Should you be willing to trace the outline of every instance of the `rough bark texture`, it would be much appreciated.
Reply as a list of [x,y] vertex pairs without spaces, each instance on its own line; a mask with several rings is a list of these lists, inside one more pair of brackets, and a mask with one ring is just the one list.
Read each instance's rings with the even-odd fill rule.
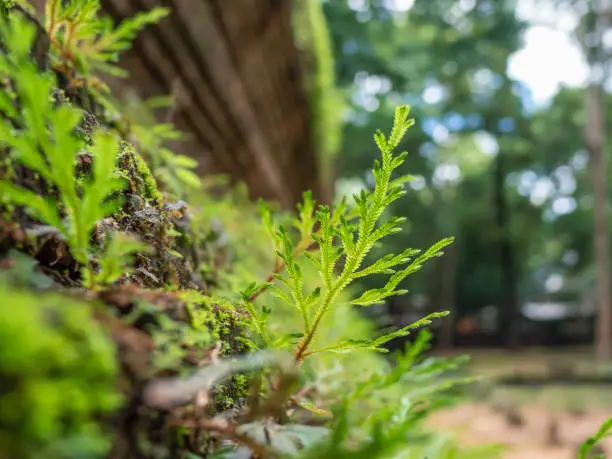
[[[142,98],[158,95],[176,94],[179,101],[173,120],[177,127],[190,135],[191,141],[181,144],[181,153],[189,154],[200,161],[200,173],[228,173],[234,181],[246,182],[252,195],[277,201],[288,208],[300,200],[303,190],[311,189],[318,198],[321,193],[318,163],[311,129],[312,115],[302,77],[300,54],[294,43],[292,25],[292,0],[102,0],[103,9],[117,22],[138,12],[157,6],[169,7],[172,13],[158,24],[147,28],[136,40],[131,51],[124,54],[120,63],[131,75],[130,80],[108,80],[116,96],[133,90]],[[44,0],[34,0],[38,10],[43,8]]]
[[[194,137],[188,152],[201,161],[201,173],[219,172],[229,174],[236,180],[246,182],[253,195],[278,200],[283,206],[290,206],[300,199],[302,190],[312,189],[319,194],[318,172],[314,143],[311,137],[309,105],[302,83],[299,55],[293,43],[291,20],[292,1],[286,0],[103,0],[103,7],[116,20],[160,4],[171,8],[172,14],[159,24],[150,28],[138,38],[132,51],[126,54],[122,64],[136,79],[139,96],[180,92],[181,100],[176,113],[176,124]],[[124,82],[115,82],[114,87],[121,90]]]

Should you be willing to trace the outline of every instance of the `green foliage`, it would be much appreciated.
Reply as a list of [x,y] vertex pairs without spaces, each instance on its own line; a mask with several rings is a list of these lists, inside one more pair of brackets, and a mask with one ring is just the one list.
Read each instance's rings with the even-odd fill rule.
[[333,173],[335,159],[340,149],[342,129],[340,112],[342,103],[338,89],[335,83],[335,65],[330,34],[321,3],[304,0],[295,1],[294,27],[297,44],[302,47],[307,55],[305,61],[306,73],[305,78],[308,85],[314,130],[314,134],[317,145],[317,151],[322,165],[321,170],[323,180],[331,182],[334,180]]
[[98,261],[99,265],[97,272],[93,273],[89,271],[86,272],[87,276],[93,274],[93,278],[84,278],[85,283],[89,285],[109,285],[120,279],[122,275],[129,271],[133,263],[133,259],[132,255],[138,252],[142,253],[147,249],[145,245],[134,238],[123,233],[117,233],[110,235],[101,256]]
[[92,318],[92,305],[73,299],[66,295],[31,293],[14,289],[0,282],[0,295],[3,299],[0,317],[0,430],[1,458],[99,458],[109,447],[109,438],[99,425],[100,416],[108,414],[118,408],[119,402],[114,387],[116,367],[114,346],[103,329]]
[[56,66],[64,71],[75,83],[91,77],[97,72],[101,72],[124,78],[128,74],[116,65],[120,53],[128,49],[136,35],[148,25],[156,23],[168,14],[169,10],[165,8],[155,8],[123,20],[119,26],[115,27],[111,18],[100,15],[100,0],[65,1],[61,0],[48,0],[46,4],[44,25],[50,38]]
[[[344,352],[360,349],[384,351],[383,344],[394,338],[407,335],[413,328],[428,324],[430,319],[441,317],[445,313],[435,313],[416,323],[374,340],[362,341],[349,341],[314,350],[310,347],[324,317],[337,305],[340,294],[352,283],[365,276],[384,275],[390,276],[383,288],[364,291],[359,297],[350,300],[351,304],[363,306],[382,303],[388,297],[406,292],[397,286],[409,275],[419,270],[425,261],[442,254],[442,249],[452,242],[451,238],[443,239],[422,254],[416,249],[406,249],[398,255],[388,254],[367,267],[363,266],[364,260],[374,246],[384,238],[401,231],[401,225],[406,219],[393,217],[386,221],[381,221],[382,214],[393,202],[405,194],[403,186],[411,177],[393,177],[393,172],[404,163],[405,153],[394,155],[394,149],[398,147],[413,120],[408,118],[410,107],[404,106],[397,109],[393,126],[389,138],[378,130],[375,140],[382,157],[374,163],[373,175],[376,183],[373,191],[354,195],[355,207],[349,208],[344,200],[332,210],[326,206],[320,206],[316,209],[310,193],[304,194],[304,201],[299,207],[299,219],[293,220],[293,225],[300,235],[299,243],[295,246],[285,225],[275,225],[270,216],[270,210],[262,205],[262,218],[273,238],[278,258],[277,271],[273,277],[282,283],[281,287],[269,284],[253,285],[243,293],[245,308],[251,315],[257,330],[265,341],[269,341],[262,323],[269,312],[262,308],[262,314],[257,314],[250,299],[259,291],[271,286],[277,296],[300,312],[303,323],[301,339],[295,350],[296,360],[300,362],[309,355],[329,351]],[[321,285],[309,291],[305,291],[303,273],[298,257],[303,254],[313,264],[321,279]],[[319,251],[318,259],[311,253],[315,248]]]
[[[374,189],[354,196],[354,206],[343,201],[333,208],[315,205],[310,193],[306,193],[297,218],[273,215],[271,207],[261,204],[261,223],[255,220],[255,209],[246,200],[211,203],[213,197],[193,194],[195,244],[210,244],[229,260],[229,268],[210,287],[208,297],[195,290],[175,292],[159,301],[177,301],[182,309],[130,299],[133,317],[154,319],[142,326],[151,334],[154,347],[146,377],[179,373],[180,378],[153,378],[144,395],[149,408],[171,408],[197,400],[192,408],[232,409],[233,415],[209,418],[203,409],[195,427],[188,409],[167,416],[181,432],[206,431],[221,437],[230,447],[215,452],[217,457],[248,457],[252,451],[260,457],[456,457],[460,455],[446,438],[442,441],[424,430],[422,422],[431,411],[445,406],[454,399],[448,390],[471,379],[449,379],[444,375],[462,362],[421,358],[430,337],[426,332],[389,362],[377,354],[389,340],[405,336],[444,314],[436,312],[408,326],[374,339],[374,326],[352,306],[378,304],[390,297],[405,293],[402,282],[452,241],[446,238],[422,253],[414,248],[383,256],[368,265],[367,258],[390,235],[400,232],[404,219],[386,216],[391,205],[404,195],[403,185],[411,178],[397,176],[406,154],[394,154],[411,123],[407,105],[397,110],[390,136],[378,132],[374,138],[382,157],[373,165]],[[2,57],[0,70],[14,82],[14,95],[1,93],[0,108],[8,117],[1,130],[12,160],[36,172],[48,188],[40,196],[5,179],[1,190],[3,200],[26,208],[35,218],[58,229],[74,256],[85,268],[85,280],[92,285],[114,283],[127,269],[131,255],[142,250],[142,245],[121,233],[104,237],[102,253],[94,263],[91,235],[98,222],[118,208],[125,181],[116,165],[130,160],[143,177],[140,184],[131,183],[139,198],[159,204],[163,201],[147,164],[109,133],[93,132],[90,145],[73,134],[84,114],[72,106],[56,104],[49,96],[55,82],[49,74],[39,72],[28,60],[33,30],[13,18],[2,37],[9,54]],[[47,10],[47,28],[65,54],[56,54],[57,64],[88,79],[92,70],[115,72],[108,67],[134,30],[155,19],[153,13],[113,30],[108,21],[97,19],[98,1],[62,4],[52,1]],[[83,378],[98,377],[97,383],[83,383],[98,405],[77,391],[72,401],[81,409],[77,424],[66,423],[80,435],[79,426],[96,438],[100,437],[89,421],[92,414],[112,408],[106,393],[113,385],[111,372],[100,374],[99,356],[91,356],[87,345],[41,341],[46,347],[23,359],[33,373],[35,357],[69,350],[60,363],[78,363]],[[176,195],[201,185],[192,172],[194,163],[173,155],[162,144],[179,138],[172,125],[135,123],[130,132],[145,151],[155,174],[165,167],[168,174],[159,176]],[[55,430],[38,437],[38,431],[24,430],[23,438],[41,438],[37,453],[45,458],[45,448],[52,448],[56,457],[87,457],[99,449],[88,437],[78,442],[73,431]],[[69,306],[63,297],[60,312],[51,314],[52,328],[69,323],[69,337],[80,340],[96,339],[87,305]],[[22,321],[4,331],[0,320],[0,351],[10,353],[9,339],[26,325],[22,315],[14,316]],[[385,279],[384,286],[354,294],[356,282],[375,276]],[[233,228],[224,228],[211,238],[202,222],[213,227],[212,218],[229,220]],[[251,327],[255,344],[234,334],[243,322]],[[78,172],[77,161],[87,152],[92,156],[91,171]],[[47,299],[23,313],[45,323],[49,314],[36,315],[36,307],[47,304]],[[190,377],[183,378],[195,362],[208,364]],[[43,400],[57,401],[56,392],[38,390]],[[11,359],[0,361],[0,372],[10,373]],[[273,239],[275,254],[264,244],[266,234]],[[69,403],[53,409],[41,408],[46,414],[73,406]],[[240,352],[247,354],[235,360],[219,357]],[[292,348],[293,356],[275,352],[277,348]],[[189,319],[179,322],[164,307]],[[250,346],[264,348],[264,353],[247,353]],[[231,234],[227,247],[222,244],[225,229]],[[218,272],[217,260],[203,262]],[[59,373],[43,374],[43,383]],[[54,442],[65,432],[66,443]],[[9,297],[20,299],[20,293],[11,291]],[[88,362],[73,357],[87,354]],[[72,319],[82,327],[73,331]],[[19,368],[29,382],[34,378]],[[247,398],[246,407],[236,401]]]
[[[112,238],[107,248],[107,253],[100,258],[101,271],[94,275],[92,263],[91,233],[100,220],[116,211],[123,204],[119,194],[127,183],[117,175],[116,164],[120,141],[113,134],[97,130],[92,134],[92,145],[75,135],[75,131],[82,121],[84,113],[81,109],[65,104],[57,105],[51,95],[56,82],[51,74],[39,71],[29,55],[34,36],[34,27],[15,17],[3,25],[1,37],[7,48],[7,54],[0,54],[0,72],[12,81],[15,101],[5,92],[0,99],[0,109],[8,116],[0,121],[0,145],[10,148],[11,158],[39,175],[50,188],[46,195],[18,186],[5,179],[0,181],[0,198],[5,202],[24,207],[35,218],[59,231],[77,262],[83,266],[85,278],[91,287],[97,283],[112,282],[120,276],[119,270],[125,268],[125,262],[115,258],[121,253],[128,255],[140,249],[139,245],[129,242],[123,237]],[[77,181],[77,163],[84,153],[89,153],[93,159],[91,174]],[[18,111],[16,101],[21,105]]]
[[[280,374],[276,380],[277,389],[266,397],[250,397],[246,409],[229,423],[213,418],[201,421],[212,430],[232,438],[235,445],[223,447],[211,453],[206,457],[232,459],[247,457],[253,452],[263,457],[278,458],[300,457],[379,458],[483,458],[491,459],[498,456],[499,447],[489,446],[459,450],[448,435],[432,434],[423,429],[422,422],[432,410],[446,406],[452,402],[452,397],[443,391],[469,380],[450,380],[443,377],[444,373],[460,365],[462,359],[451,361],[433,358],[422,359],[422,352],[427,348],[431,335],[423,332],[412,345],[408,345],[405,352],[397,355],[396,365],[389,371],[351,380],[342,374],[333,376],[341,385],[343,391],[335,390],[335,397],[340,399],[334,409],[333,421],[323,426],[302,424],[293,419],[279,425],[268,418],[291,391],[285,392],[284,387],[292,387],[297,369],[291,356],[282,353],[267,351],[254,353],[237,359],[217,361],[185,378],[154,381],[145,389],[145,396],[161,408],[200,393],[208,394],[232,373],[257,370],[265,375],[267,370],[276,369]],[[325,410],[311,409],[306,402],[300,400],[296,403],[316,415],[325,414]],[[201,399],[208,401],[210,396],[204,395]],[[368,372],[368,368],[362,368],[361,373]]]
[[[329,453],[352,458],[361,448],[368,453],[375,449],[370,443],[380,425],[397,427],[395,436],[384,439],[393,443],[383,448],[379,457],[441,458],[448,457],[496,457],[496,451],[457,451],[452,438],[431,434],[422,425],[431,410],[442,408],[457,400],[452,394],[460,385],[471,382],[471,378],[449,378],[448,372],[460,367],[464,360],[423,359],[431,335],[423,333],[403,352],[384,359],[379,353],[385,341],[427,324],[428,318],[377,339],[375,326],[349,303],[361,295],[354,282],[340,291],[318,327],[311,351],[316,349],[337,352],[318,352],[299,367],[300,387],[312,389],[303,394],[292,392],[296,413],[280,425],[244,424],[240,415],[231,427],[249,434],[258,444],[249,446],[242,441],[231,440],[233,445],[216,452],[212,457],[236,458],[246,456],[248,451],[264,446],[271,456],[290,457],[301,454],[314,456],[330,447]],[[225,258],[227,265],[218,265],[208,302],[230,309],[238,303],[247,316],[241,321],[252,330],[256,347],[263,349],[292,349],[294,353],[304,336],[304,309],[314,317],[323,297],[340,277],[347,257],[341,256],[328,278],[320,266],[324,243],[319,244],[328,232],[321,224],[311,196],[308,192],[296,215],[277,214],[266,203],[252,204],[243,189],[219,193],[220,181],[216,180],[209,185],[217,188],[217,193],[192,196],[192,221],[200,230],[198,235]],[[395,275],[387,270],[400,266],[395,272],[417,270],[424,261],[442,248],[435,244],[429,251],[407,250],[404,255],[411,260],[389,265],[392,255],[374,267],[364,263],[355,271],[362,274],[361,280],[377,272],[388,277]],[[357,247],[359,239],[359,208],[342,205],[326,219],[334,233],[333,254],[342,248],[340,215],[353,226],[353,240]],[[313,437],[301,439],[301,445],[313,449],[295,448],[294,426],[302,426],[304,420],[331,430],[313,432]],[[190,294],[190,315],[198,327],[210,319],[208,308],[200,306],[202,296]],[[345,417],[348,433],[342,444],[333,449],[333,437],[340,415]],[[399,129],[393,129],[389,142],[398,140],[409,123],[405,109],[398,112]],[[390,190],[400,182],[381,164],[379,174]],[[260,403],[266,404],[278,391],[262,388]],[[264,388],[279,386],[274,375],[264,372]],[[375,210],[375,193],[366,193],[370,216]],[[381,217],[366,234],[371,236],[388,221]],[[385,148],[384,162],[392,162],[397,156]],[[270,237],[281,256],[269,249]],[[290,288],[301,283],[303,295]],[[285,422],[292,425],[284,439]],[[285,244],[290,245],[292,256],[282,258],[289,251]],[[261,431],[266,429],[270,433],[268,441]],[[405,412],[395,411],[400,405]],[[389,176],[385,180],[383,168]]]
[[176,196],[183,197],[188,193],[199,189],[201,183],[197,174],[193,171],[198,165],[197,161],[190,157],[176,154],[163,145],[165,141],[170,140],[180,139],[180,134],[169,124],[157,124],[149,128],[134,127],[133,132],[144,152],[148,154],[156,177]]
[[[581,446],[578,455],[578,459],[586,459],[590,457],[589,454],[598,443],[602,440],[608,437],[612,436],[612,418],[610,418],[604,422],[596,434],[585,441]],[[605,459],[605,456],[601,454],[592,459]]]
[[[419,270],[426,261],[438,255],[452,241],[446,238],[423,253],[414,249],[406,249],[399,255],[388,255],[364,267],[367,253],[385,237],[398,231],[402,221],[395,219],[381,221],[385,208],[403,194],[402,186],[409,178],[393,176],[405,156],[392,153],[412,123],[408,118],[408,106],[397,109],[394,126],[388,139],[381,132],[376,135],[382,158],[374,167],[376,183],[372,192],[355,196],[355,206],[351,209],[343,201],[332,211],[324,206],[316,207],[310,193],[306,193],[295,218],[274,216],[271,208],[263,202],[259,202],[260,228],[243,222],[254,211],[245,204],[236,210],[238,227],[227,231],[231,246],[242,254],[242,243],[252,247],[238,259],[246,279],[256,277],[261,270],[262,261],[242,267],[242,261],[257,260],[266,235],[273,239],[276,257],[267,262],[274,266],[273,273],[266,281],[252,281],[241,293],[241,309],[249,315],[245,322],[254,333],[259,348],[293,348],[294,359],[305,387],[312,387],[314,395],[294,396],[293,402],[328,428],[300,441],[300,448],[290,436],[283,438],[283,426],[268,426],[269,438],[261,434],[261,425],[235,425],[238,431],[248,433],[250,440],[238,441],[241,447],[219,451],[216,457],[231,458],[243,457],[243,452],[264,446],[271,457],[415,457],[495,457],[498,449],[492,448],[466,453],[455,448],[450,437],[441,439],[423,429],[423,421],[432,410],[442,408],[456,400],[448,390],[470,382],[473,378],[449,379],[446,374],[460,366],[465,359],[452,360],[422,357],[432,335],[424,331],[405,351],[394,356],[392,363],[378,358],[371,351],[386,351],[383,345],[391,339],[404,336],[445,313],[435,313],[403,328],[374,339],[368,338],[373,332],[370,324],[351,308],[351,304],[372,304],[403,291],[397,287],[405,277]],[[388,280],[384,288],[354,295],[349,287],[354,281],[372,275],[386,275]],[[218,299],[223,296],[232,297],[232,291],[218,292],[214,301],[231,306],[231,301]],[[212,215],[228,215],[209,202],[204,208]],[[317,358],[308,359],[308,365],[300,366],[305,358],[315,354]],[[291,426],[301,426],[297,420],[290,419]],[[250,235],[241,235],[246,225]],[[258,445],[248,445],[254,439]]]
[[0,0],[0,14],[5,15],[7,15],[10,11],[13,8],[14,4],[13,0]]
[[[339,399],[335,409],[334,420],[330,428],[332,433],[320,444],[304,452],[305,457],[333,457],[420,458],[429,457],[436,458],[445,457],[443,453],[454,449],[452,439],[447,436],[431,433],[424,429],[422,423],[432,411],[446,407],[457,400],[448,389],[471,382],[473,378],[449,379],[447,373],[460,367],[465,362],[464,358],[453,359],[423,358],[423,352],[428,349],[431,337],[429,332],[423,330],[412,344],[407,344],[405,351],[396,354],[389,368],[370,371],[361,370],[361,375],[331,375],[332,378],[340,378],[339,384],[333,389],[334,397]],[[460,457],[498,457],[489,447],[487,455],[480,456],[473,450],[463,450]]]
[[[525,24],[515,15],[515,0],[500,0],[483,5],[451,0],[415,0],[408,9],[395,8],[389,3],[362,2],[358,7],[346,2],[322,2],[335,50],[337,82],[343,89],[348,107],[338,172],[346,183],[368,181],[371,160],[379,154],[369,141],[370,133],[393,113],[395,106],[408,98],[414,102],[419,124],[405,141],[405,148],[415,153],[410,162],[410,172],[418,177],[405,199],[396,201],[389,210],[390,214],[407,217],[409,222],[406,227],[412,246],[422,247],[451,233],[460,242],[444,261],[426,266],[422,275],[414,276],[405,283],[412,293],[398,300],[408,305],[417,295],[433,304],[453,305],[459,318],[472,313],[487,305],[499,305],[515,278],[521,294],[532,280],[533,271],[525,266],[527,259],[540,256],[544,247],[556,239],[542,230],[549,226],[560,227],[555,221],[548,225],[540,219],[549,205],[538,206],[531,202],[525,180],[533,173],[543,182],[549,179],[558,184],[554,174],[542,170],[543,162],[574,154],[581,146],[580,130],[534,137],[531,127],[532,106],[527,90],[507,74],[509,57],[519,49]],[[511,236],[516,272],[502,267],[499,259],[500,247]],[[495,199],[496,188],[506,194],[509,225],[498,225],[496,218],[498,203]],[[400,251],[405,241],[399,237],[388,241],[386,250]],[[361,280],[365,288],[380,286],[379,278]],[[588,256],[590,245],[579,251],[581,260]],[[560,122],[551,121],[546,123],[547,134]],[[568,117],[576,117],[576,111],[566,104]],[[541,112],[542,119],[550,119],[549,108]],[[487,146],[497,146],[499,154],[483,149]],[[501,178],[494,174],[503,160]],[[550,140],[555,142],[555,148],[543,148]],[[488,84],[479,78],[487,74]],[[558,265],[561,255],[554,258]]]
[[135,144],[145,156],[157,180],[174,196],[181,198],[185,198],[200,190],[202,184],[200,178],[194,171],[198,164],[196,160],[187,156],[178,154],[168,148],[168,142],[178,142],[184,140],[184,133],[179,131],[170,123],[158,123],[155,118],[154,110],[162,108],[173,110],[174,99],[170,97],[154,97],[147,100],[129,100],[128,103],[113,102],[114,106],[119,109],[122,119],[126,121],[129,130],[129,134]]

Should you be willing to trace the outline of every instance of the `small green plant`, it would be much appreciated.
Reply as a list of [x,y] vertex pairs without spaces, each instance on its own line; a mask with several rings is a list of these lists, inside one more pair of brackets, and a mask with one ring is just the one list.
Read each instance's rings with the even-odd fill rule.
[[[103,254],[98,260],[99,268],[95,273],[91,270],[85,270],[86,277],[84,280],[87,285],[109,285],[120,279],[122,275],[129,271],[133,263],[133,254],[140,252],[141,253],[146,250],[146,246],[142,243],[131,236],[121,233],[116,233],[108,236]],[[89,277],[93,274],[93,278]]]
[[[585,441],[581,446],[578,453],[578,459],[586,459],[590,457],[589,455],[594,449],[598,444],[599,442],[608,437],[612,436],[612,418],[609,418],[602,424],[596,434]],[[601,454],[594,457],[593,459],[605,459],[605,455]]]
[[198,164],[193,158],[178,154],[169,149],[167,145],[170,142],[179,142],[184,140],[185,134],[177,130],[172,123],[160,123],[156,121],[155,110],[159,109],[174,110],[175,97],[153,97],[146,100],[134,99],[128,99],[127,103],[122,101],[112,101],[113,109],[119,111],[121,119],[125,122],[130,140],[135,144],[146,158],[149,165],[159,183],[174,196],[184,199],[195,191],[199,191],[202,185],[200,178],[194,171]]
[[[11,158],[39,175],[50,189],[43,195],[17,185],[6,179],[0,180],[0,198],[5,202],[25,207],[26,211],[45,224],[54,227],[66,242],[74,258],[84,268],[84,276],[92,287],[97,282],[109,282],[116,278],[121,262],[109,259],[117,256],[119,251],[133,252],[138,248],[133,243],[127,244],[126,238],[110,240],[108,257],[101,259],[101,270],[97,275],[93,272],[91,239],[92,231],[100,220],[116,211],[122,203],[119,194],[127,183],[116,174],[116,161],[119,149],[119,140],[112,134],[97,130],[92,134],[92,145],[88,146],[84,140],[75,135],[76,128],[83,121],[84,112],[78,108],[65,104],[57,106],[51,95],[56,81],[50,73],[40,72],[30,58],[29,52],[35,33],[33,27],[18,18],[13,18],[2,25],[1,38],[7,49],[6,54],[0,54],[0,73],[10,78],[14,93],[12,98],[5,92],[0,93],[0,109],[6,116],[0,120],[0,146],[9,147]],[[92,172],[81,180],[77,180],[77,162],[80,156],[87,152],[93,157]]]
[[[408,129],[414,122],[409,116],[409,106],[401,106],[396,111],[393,127],[388,138],[380,131],[376,133],[375,140],[382,157],[374,163],[373,173],[376,183],[373,191],[354,196],[355,207],[350,208],[344,200],[332,210],[327,206],[316,207],[310,193],[305,193],[303,202],[299,207],[299,217],[292,222],[299,235],[299,242],[294,244],[292,236],[284,225],[276,225],[267,206],[262,204],[262,218],[273,240],[278,258],[274,274],[263,284],[250,286],[243,293],[244,308],[251,315],[255,327],[266,344],[271,344],[265,330],[265,320],[271,311],[264,306],[260,312],[253,303],[259,293],[270,287],[278,297],[299,311],[302,317],[303,333],[294,350],[296,361],[299,365],[306,357],[323,352],[348,352],[359,349],[385,352],[384,344],[392,339],[406,335],[416,328],[429,324],[432,319],[446,316],[446,312],[433,313],[415,323],[373,340],[350,340],[319,348],[311,348],[324,317],[338,304],[341,293],[356,281],[366,276],[385,275],[389,277],[384,287],[366,291],[349,302],[353,305],[365,306],[382,303],[388,297],[407,293],[398,286],[409,275],[419,270],[424,262],[442,254],[442,249],[452,242],[452,238],[443,239],[423,253],[409,247],[399,254],[388,254],[367,267],[363,266],[364,260],[373,247],[387,236],[400,232],[404,218],[394,217],[381,222],[384,211],[393,202],[405,194],[402,186],[412,177],[404,176],[393,178],[393,173],[403,163],[407,153],[394,154]],[[310,291],[304,290],[303,269],[299,258],[303,255],[310,261],[320,275],[321,285]],[[272,284],[277,279],[281,285]]]
[[116,65],[120,54],[130,47],[135,37],[145,26],[156,23],[168,14],[168,8],[155,8],[123,20],[119,26],[115,27],[111,18],[99,14],[101,9],[99,0],[83,0],[75,1],[49,0],[46,4],[44,25],[51,42],[51,46],[55,67],[64,72],[73,85],[79,85],[87,81],[97,88],[108,89],[100,81],[93,78],[94,73],[101,72],[120,77],[128,76],[125,71]]
[[163,123],[147,127],[133,126],[133,134],[137,144],[141,146],[142,150],[150,159],[156,178],[175,196],[184,197],[191,191],[198,190],[201,185],[200,178],[194,171],[198,164],[193,158],[183,155],[176,154],[163,145],[169,140],[181,140],[181,134],[174,129],[173,125]]

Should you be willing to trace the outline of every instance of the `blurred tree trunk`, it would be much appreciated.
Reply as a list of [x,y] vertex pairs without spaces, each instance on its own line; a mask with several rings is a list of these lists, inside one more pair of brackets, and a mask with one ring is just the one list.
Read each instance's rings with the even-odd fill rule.
[[[320,115],[319,104],[324,104],[324,91],[319,91],[312,98],[310,69],[306,69],[296,42],[293,20],[294,0],[100,0],[101,7],[116,23],[141,11],[158,6],[170,7],[171,14],[157,24],[148,27],[136,38],[133,48],[122,54],[119,64],[131,74],[129,79],[105,78],[114,95],[124,99],[134,93],[141,99],[173,93],[177,99],[172,122],[188,136],[172,150],[194,157],[199,163],[198,172],[202,174],[226,174],[236,183],[246,183],[251,196],[278,201],[284,208],[291,208],[302,199],[302,192],[311,189],[318,200],[329,202],[333,193],[333,168],[321,174],[322,166],[318,153],[317,124]],[[338,137],[340,126],[333,116],[326,118],[325,129]],[[312,51],[314,58],[327,51],[331,45],[320,39]],[[46,0],[30,0],[42,15]],[[325,63],[333,72],[333,61]],[[325,27],[325,23],[317,23],[319,28]],[[333,87],[332,80],[324,83]]]
[[612,356],[612,322],[610,290],[610,266],[609,259],[610,255],[606,216],[606,163],[603,150],[604,132],[604,91],[602,85],[590,85],[587,96],[587,123],[586,135],[587,147],[590,155],[594,200],[593,210],[594,218],[594,245],[596,264],[596,302],[598,309],[596,336],[596,350],[598,358],[602,360],[610,360]]
[[520,345],[520,318],[517,291],[517,282],[516,263],[513,251],[512,237],[510,230],[510,221],[509,208],[505,188],[505,155],[501,150],[496,157],[494,167],[494,204],[496,215],[497,230],[499,239],[499,256],[501,271],[501,284],[499,304],[501,322],[505,328],[504,332],[504,342],[506,347],[510,349],[517,349]]
[[[435,282],[432,286],[435,300],[432,305],[432,311],[447,310],[451,314],[441,320],[438,337],[438,347],[442,349],[451,349],[454,345],[455,324],[456,320],[455,313],[456,287],[457,251],[456,242],[445,249],[445,255],[437,262],[434,273]],[[446,237],[457,233],[457,226],[453,209],[456,204],[456,190],[452,184],[439,190],[434,195],[434,208],[438,209],[438,227],[445,233],[438,235],[438,238]]]
[[445,254],[442,260],[440,260],[441,266],[440,272],[441,276],[440,289],[440,304],[441,308],[450,312],[449,316],[442,319],[439,336],[439,348],[444,349],[452,349],[454,345],[455,325],[456,321],[455,312],[456,280],[457,258],[457,249],[453,244],[445,250]]
[[590,70],[588,91],[586,97],[586,117],[585,138],[590,157],[594,202],[593,208],[594,224],[593,232],[596,267],[596,302],[598,310],[596,332],[596,353],[599,360],[607,361],[612,359],[612,322],[610,274],[610,253],[606,213],[606,164],[604,152],[605,138],[605,93],[604,84],[608,75],[608,64],[603,42],[603,35],[609,28],[609,13],[611,4],[610,0],[591,0],[589,5],[590,9],[585,18],[584,33],[581,40],[586,54]]

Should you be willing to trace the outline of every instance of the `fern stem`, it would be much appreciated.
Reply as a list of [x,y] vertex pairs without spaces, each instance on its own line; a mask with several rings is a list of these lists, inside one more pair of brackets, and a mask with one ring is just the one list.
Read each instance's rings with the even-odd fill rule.
[[[275,275],[279,274],[285,269],[286,265],[284,261],[277,262],[277,263],[273,271],[267,278],[265,282],[268,283],[275,281]],[[297,247],[293,256],[297,256],[307,251],[311,251],[318,247],[316,243],[313,242],[308,245],[305,245],[304,248]],[[258,290],[252,294],[249,298],[250,301],[253,302],[263,293],[267,290],[267,286],[264,285]]]
[[294,354],[296,360],[296,364],[300,365],[304,359],[309,346],[313,339],[323,317],[326,313],[341,288],[346,287],[350,282],[349,275],[343,274],[328,292],[323,302],[316,315],[311,328],[307,332],[298,345]]
[[298,345],[294,354],[298,367],[309,354],[308,349],[319,327],[323,317],[328,311],[338,293],[349,285],[353,279],[352,276],[356,270],[358,270],[366,254],[372,246],[371,235],[374,230],[376,223],[384,208],[383,201],[388,191],[388,187],[391,175],[387,158],[392,152],[383,152],[383,176],[381,181],[377,183],[374,192],[376,197],[366,212],[364,225],[360,229],[354,255],[347,262],[340,277],[329,290],[316,315],[311,328],[306,330],[307,332]]

